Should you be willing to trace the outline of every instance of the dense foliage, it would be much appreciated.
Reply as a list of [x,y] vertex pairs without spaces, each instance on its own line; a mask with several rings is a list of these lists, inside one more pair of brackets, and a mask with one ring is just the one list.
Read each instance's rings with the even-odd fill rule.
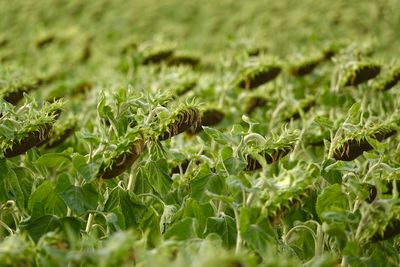
[[216,266],[220,267],[269,266],[400,266],[399,138],[397,134],[400,129],[399,101],[400,65],[394,57],[399,51],[400,13],[396,12],[400,6],[396,0],[374,1],[244,1],[222,0],[212,4],[192,1],[85,1],[0,1],[0,266]]

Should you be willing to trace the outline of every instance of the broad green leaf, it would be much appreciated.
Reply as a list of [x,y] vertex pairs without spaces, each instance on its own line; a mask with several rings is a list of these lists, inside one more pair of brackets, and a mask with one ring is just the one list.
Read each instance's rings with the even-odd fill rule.
[[118,224],[121,229],[126,229],[130,227],[136,227],[138,224],[144,211],[145,207],[139,200],[136,200],[131,197],[128,192],[125,191],[118,187],[116,187],[110,194],[104,207],[104,211],[108,212],[112,212],[116,214],[118,218]]
[[71,158],[68,156],[62,153],[46,153],[38,158],[35,163],[49,168],[53,168],[57,167],[60,168],[60,167],[69,165],[71,161]]
[[323,169],[326,171],[332,171],[334,170],[339,171],[343,171],[352,172],[356,171],[356,165],[352,162],[339,161],[335,161],[335,162],[328,166]]
[[204,236],[206,236],[212,233],[214,233],[220,236],[225,247],[231,248],[234,247],[236,243],[237,233],[235,220],[231,217],[227,215],[223,215],[219,217],[211,217],[207,219],[207,227]]
[[325,188],[320,194],[317,199],[316,208],[317,213],[321,220],[328,218],[324,214],[328,212],[337,212],[341,213],[348,209],[348,200],[345,194],[343,193],[339,184],[334,184]]
[[27,231],[34,241],[34,242],[38,242],[38,241],[44,234],[57,230],[61,228],[61,224],[60,220],[56,216],[50,215],[45,215],[36,218],[32,218],[26,222],[23,223],[19,226],[23,229]]
[[263,228],[256,224],[252,224],[248,226],[247,230],[242,233],[241,234],[242,239],[251,247],[261,255],[265,253],[268,248],[268,244],[273,244],[274,238],[267,233],[264,228]]
[[67,208],[64,202],[55,191],[53,185],[51,181],[45,181],[32,193],[29,199],[28,204],[28,209],[32,217],[33,218],[48,214],[49,215],[54,215],[62,217],[62,216],[66,215]]
[[73,179],[70,177],[68,173],[62,173],[64,174],[60,174],[56,179],[55,186],[55,191],[58,193],[65,191],[69,188],[72,184]]
[[2,121],[0,125],[0,136],[4,136],[5,138],[10,140],[14,138],[14,127],[13,123],[8,120],[2,120]]
[[372,161],[376,161],[380,159],[381,157],[381,156],[378,151],[374,150],[370,150],[372,151],[365,151],[364,150],[363,155],[367,160]]
[[167,229],[164,235],[165,239],[170,239],[172,238],[178,240],[186,240],[197,237],[196,230],[197,219],[193,218],[187,217],[173,224],[169,227]]
[[173,159],[178,162],[184,162],[182,161],[186,160],[186,155],[177,151],[171,151],[170,153]]
[[212,207],[209,203],[199,204],[196,200],[192,199],[188,199],[185,204],[185,208],[184,208],[182,216],[185,218],[186,217],[190,217],[195,218],[198,226],[197,229],[197,235],[201,237],[203,233],[206,226],[206,222],[208,217],[212,217],[214,214],[213,208]]
[[153,189],[149,181],[148,176],[148,170],[144,168],[140,167],[137,172],[134,186],[134,193],[138,195],[143,193],[147,193],[152,191]]
[[204,132],[212,139],[218,143],[221,144],[225,145],[229,143],[229,139],[228,136],[219,131],[219,130],[205,126],[203,126]]
[[235,135],[239,136],[243,134],[245,132],[243,127],[241,126],[243,125],[238,124],[234,124],[232,127],[231,131],[230,132],[233,136],[237,136]]
[[90,184],[86,184],[82,187],[76,186],[71,186],[64,191],[58,193],[59,195],[64,201],[72,211],[80,215],[84,214],[89,210],[94,210],[97,208],[98,200],[98,194],[95,187]]
[[144,233],[147,233],[148,237],[147,239],[148,245],[152,246],[156,246],[160,244],[161,240],[161,235],[159,223],[160,223],[160,215],[156,214],[153,208],[150,208],[143,214],[139,227]]
[[321,172],[322,177],[331,184],[336,184],[334,183],[341,184],[342,182],[342,175],[340,171],[333,170],[327,171],[325,171],[325,170]]
[[246,167],[246,162],[242,159],[238,157],[234,157],[233,154],[233,150],[230,146],[225,146],[220,152],[225,168],[228,172],[230,175],[236,174],[241,171]]
[[222,159],[223,160],[227,159],[233,156],[233,151],[232,147],[228,146],[224,146],[220,151],[220,156]]
[[353,104],[350,109],[349,109],[347,114],[349,119],[354,123],[357,123],[359,120],[360,115],[361,103],[359,102],[357,102]]
[[7,189],[6,181],[0,181],[0,202],[5,202],[9,200],[8,193],[9,193]]
[[223,194],[217,194],[210,192],[207,189],[206,194],[210,199],[221,201],[225,203],[226,204],[231,205],[233,204],[235,199],[231,196],[221,195]]
[[258,192],[261,190],[259,188],[255,187],[252,188],[250,183],[243,177],[234,175],[230,175],[226,180],[226,184],[233,196],[239,195],[243,195],[242,194],[243,191],[247,192],[251,192],[256,193],[254,192]]
[[172,181],[168,173],[168,164],[166,160],[164,159],[160,159],[158,160],[149,162],[146,166],[146,170],[144,170],[145,175],[148,180],[148,182],[155,191],[159,194],[163,196],[167,195],[168,193],[171,189]]
[[7,164],[7,160],[4,158],[0,158],[0,182],[4,181],[7,177],[8,171],[9,173],[9,168]]
[[384,142],[380,142],[377,140],[371,137],[366,137],[367,140],[370,145],[376,150],[380,153],[384,153],[384,152],[388,146],[388,144]]
[[90,143],[97,144],[99,143],[99,138],[94,134],[92,132],[85,128],[80,129],[82,130],[76,132],[76,135],[78,139],[82,139],[85,140]]
[[345,248],[343,250],[343,255],[350,256],[358,256],[360,248],[360,246],[357,242],[353,241],[348,241],[346,244]]
[[25,196],[23,190],[21,186],[20,181],[13,169],[9,169],[5,182],[6,182],[8,190],[9,190],[9,197],[15,200],[16,200],[18,206],[22,209],[25,207]]
[[242,238],[245,242],[262,256],[266,254],[266,251],[269,244],[273,244],[274,240],[274,231],[268,224],[265,220],[259,220],[259,210],[255,208],[248,208],[242,207],[239,209],[240,233]]
[[84,226],[83,222],[79,219],[75,217],[64,217],[60,219],[60,222],[62,226],[62,228],[67,237],[76,241],[80,236],[80,231],[84,230]]
[[21,209],[25,209],[25,201],[28,197],[30,193],[31,188],[30,177],[21,167],[17,167],[11,168],[7,163],[7,159],[0,159],[0,200],[2,201],[15,200],[17,204]]
[[211,172],[211,171],[207,165],[202,165],[197,173],[190,182],[192,191],[191,196],[194,199],[202,203],[206,202],[208,198],[207,191],[217,194],[220,194],[223,190],[224,186],[224,182],[221,177],[216,174]]
[[233,175],[236,174],[241,171],[246,167],[246,162],[242,159],[238,157],[232,157],[225,159],[224,162],[223,162],[229,174]]
[[110,106],[107,106],[106,103],[106,97],[104,93],[105,92],[101,92],[101,96],[97,106],[97,111],[100,117],[103,118],[107,118],[107,111],[105,109]]
[[93,163],[87,163],[87,158],[79,154],[74,154],[72,157],[72,162],[74,167],[79,174],[88,182],[90,182],[97,178],[96,177],[96,176],[99,170],[100,165],[96,163],[92,162]]

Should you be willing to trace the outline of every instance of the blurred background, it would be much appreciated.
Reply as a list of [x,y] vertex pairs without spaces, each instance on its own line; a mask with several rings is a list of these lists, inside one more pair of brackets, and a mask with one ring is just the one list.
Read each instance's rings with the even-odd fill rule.
[[[112,0],[81,1],[73,0],[34,0],[14,1],[0,0],[0,57],[2,61],[15,57],[19,53],[34,53],[31,49],[46,45],[46,38],[53,38],[61,42],[73,39],[80,47],[89,40],[95,49],[94,55],[104,49],[108,52],[118,45],[129,40],[142,41],[157,38],[176,41],[181,48],[200,51],[208,56],[236,45],[263,46],[275,54],[280,55],[299,50],[299,44],[306,46],[314,46],[325,40],[349,39],[359,42],[372,42],[377,48],[376,52],[387,58],[399,53],[399,46],[395,44],[400,40],[400,0],[364,0],[353,1],[343,0],[329,1],[307,0],[282,0],[278,1],[256,0],[247,1],[225,0],[212,1],[148,0]],[[50,44],[53,40],[47,40]]]

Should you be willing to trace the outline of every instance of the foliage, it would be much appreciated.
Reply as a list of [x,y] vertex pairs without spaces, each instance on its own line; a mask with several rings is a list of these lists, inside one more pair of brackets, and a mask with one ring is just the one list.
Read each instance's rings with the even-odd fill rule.
[[272,266],[400,266],[399,137],[399,67],[394,55],[398,54],[399,13],[396,1],[281,1],[240,1],[223,0],[208,4],[189,1],[76,1],[0,1],[0,266],[221,266],[231,267]]

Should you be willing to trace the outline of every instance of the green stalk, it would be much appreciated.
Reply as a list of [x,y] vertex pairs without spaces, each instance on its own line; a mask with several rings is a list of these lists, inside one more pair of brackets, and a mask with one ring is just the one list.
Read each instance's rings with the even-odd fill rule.
[[94,217],[93,213],[89,213],[89,214],[85,230],[86,233],[89,233],[91,229],[93,223]]
[[128,191],[131,191],[132,186],[134,183],[135,178],[133,174],[133,169],[132,167],[129,175],[129,177],[128,184],[126,190],[126,191],[130,192]]
[[237,236],[236,243],[235,252],[237,255],[240,251],[242,244],[242,240],[240,232],[240,220],[239,213],[236,207],[233,207],[233,209],[235,217],[237,232]]
[[324,234],[322,228],[322,227],[319,223],[317,226],[316,240],[315,245],[315,256],[321,256],[323,254],[324,248]]
[[67,205],[67,217],[71,216],[72,215],[72,211]]

